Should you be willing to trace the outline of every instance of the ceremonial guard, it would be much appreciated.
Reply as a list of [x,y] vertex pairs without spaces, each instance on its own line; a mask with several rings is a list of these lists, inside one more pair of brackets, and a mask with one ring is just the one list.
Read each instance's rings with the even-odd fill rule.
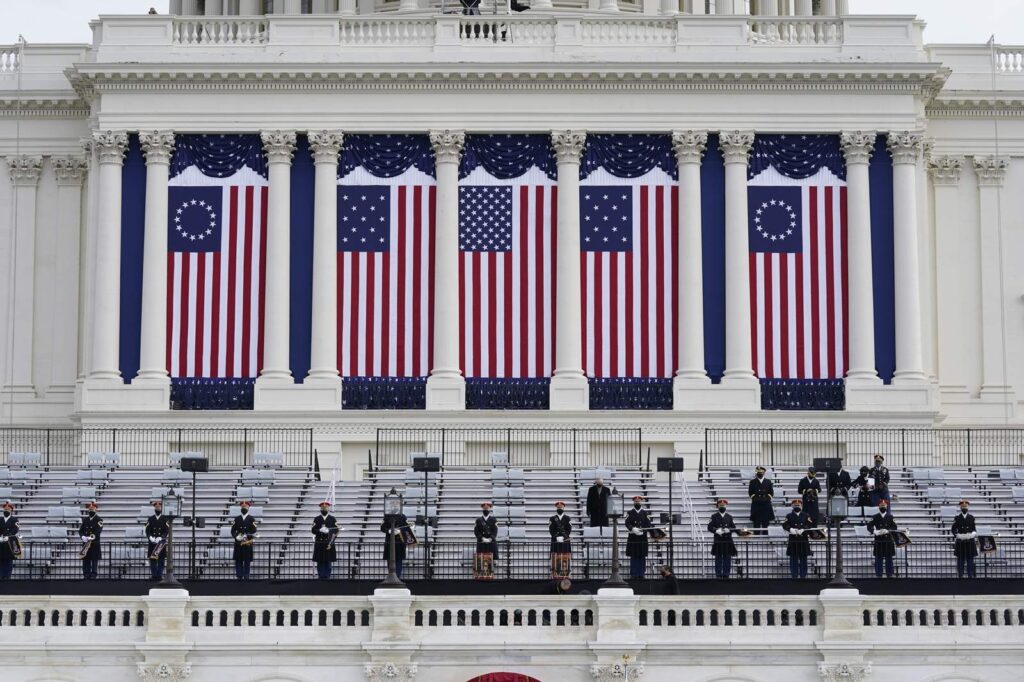
[[625,525],[629,533],[626,546],[626,554],[630,559],[630,579],[641,579],[645,577],[649,541],[648,532],[654,525],[649,513],[643,506],[644,498],[638,495],[633,497],[633,508],[628,511],[625,518]]
[[816,525],[819,521],[819,506],[818,501],[822,489],[821,484],[816,477],[816,471],[814,467],[809,467],[806,476],[798,483],[798,492],[802,497],[804,512],[811,517]]
[[783,523],[783,529],[788,532],[787,549],[787,554],[789,558],[791,578],[806,578],[808,570],[808,557],[813,553],[810,545],[810,541],[805,531],[816,527],[816,522],[802,510],[802,499],[793,499],[792,504],[792,510],[787,516]]
[[380,528],[381,532],[385,534],[385,541],[383,555],[385,562],[389,560],[392,542],[394,543],[394,559],[395,573],[400,579],[403,574],[403,564],[406,554],[406,544],[403,538],[402,529],[408,527],[408,519],[401,511],[393,514],[385,513]]
[[733,538],[733,533],[737,531],[733,517],[727,511],[728,500],[720,498],[717,502],[717,512],[712,514],[708,527],[708,532],[713,534],[713,541],[711,552],[715,559],[715,574],[717,578],[729,578],[731,573],[731,566],[732,558],[738,554]]
[[859,475],[852,483],[852,487],[856,489],[857,495],[854,505],[861,508],[861,517],[864,518],[865,514],[865,509],[871,505],[871,497],[868,479],[870,476],[870,469],[866,466],[862,466],[859,471]]
[[87,579],[95,579],[98,574],[98,563],[102,555],[100,538],[103,526],[102,518],[98,514],[98,508],[96,502],[91,502],[86,505],[86,514],[79,528],[79,534],[83,544],[80,554],[82,564],[83,576]]
[[556,513],[549,518],[549,532],[551,539],[550,552],[552,577],[557,578],[569,577],[571,567],[571,540],[572,524],[570,518],[564,513],[565,503],[559,500],[555,505]]
[[598,477],[588,491],[586,509],[589,519],[591,527],[606,527],[609,525],[608,520],[607,507],[608,499],[611,494],[610,490],[604,486],[603,478]]
[[845,469],[840,460],[840,472],[827,474],[828,489],[829,495],[847,497],[852,485],[852,480],[849,472]]
[[774,495],[773,482],[765,477],[766,471],[765,467],[759,465],[756,469],[755,478],[751,479],[748,485],[748,495],[751,501],[750,518],[754,528],[767,528],[775,517],[772,502]]
[[2,515],[0,519],[0,580],[6,580],[11,578],[13,570],[13,560],[21,555],[20,537],[19,539],[20,526],[18,518],[14,514],[14,505],[9,501],[4,503]]
[[162,501],[156,500],[151,503],[154,508],[154,513],[147,519],[144,531],[148,540],[148,554],[152,578],[157,581],[163,577],[166,555],[167,539],[170,531],[168,520],[162,515]]
[[878,506],[878,511],[867,524],[868,531],[874,535],[874,543],[873,552],[876,577],[883,577],[883,563],[886,577],[892,577],[894,572],[895,540],[890,532],[899,529],[891,513],[889,513],[887,504],[883,499]]
[[257,536],[257,525],[255,520],[249,513],[251,502],[243,501],[239,503],[240,513],[234,520],[231,530],[231,534],[234,540],[233,558],[235,563],[236,576],[240,581],[249,579],[251,563],[254,556],[254,541]]
[[884,465],[884,458],[881,454],[874,457],[874,466],[869,472],[868,477],[873,480],[873,488],[869,486],[872,506],[878,506],[881,500],[885,500],[887,504],[891,502],[889,490],[890,476],[889,471]]
[[498,557],[498,550],[497,541],[498,527],[497,522],[492,513],[492,504],[484,501],[481,505],[481,515],[476,519],[474,527],[474,535],[476,539],[476,554],[474,558],[474,577],[478,579],[493,579],[493,563]]
[[965,574],[970,578],[975,578],[976,574],[975,561],[978,551],[976,539],[978,535],[974,516],[968,513],[969,507],[969,500],[961,500],[959,504],[960,514],[954,517],[951,530],[954,536],[954,553],[957,560],[957,569],[958,577],[963,578]]
[[337,558],[335,542],[340,529],[334,516],[330,514],[331,502],[324,501],[319,504],[320,513],[314,517],[311,529],[314,539],[313,560],[316,564],[318,579],[325,580],[331,578],[333,563]]

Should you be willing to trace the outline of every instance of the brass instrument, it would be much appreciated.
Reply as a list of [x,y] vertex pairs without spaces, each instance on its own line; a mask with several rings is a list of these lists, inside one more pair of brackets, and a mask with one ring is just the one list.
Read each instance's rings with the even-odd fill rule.
[[406,546],[414,546],[418,544],[418,540],[413,530],[409,525],[398,527],[401,540]]
[[8,537],[8,542],[12,555],[14,559],[19,559],[22,555],[22,548],[20,539],[17,535],[13,535]]
[[326,549],[330,550],[334,547],[334,543],[341,530],[339,527],[335,526],[329,530],[326,540]]
[[84,560],[87,556],[95,539],[95,536],[90,536],[88,540],[84,542],[82,547],[79,553],[79,558]]
[[570,577],[571,567],[571,553],[552,553],[550,561],[551,565],[551,572],[552,578],[559,579]]
[[648,534],[652,542],[660,542],[666,540],[668,537],[668,525],[663,527],[650,527],[644,529]]
[[494,578],[493,565],[493,554],[489,552],[474,554],[473,574],[474,579],[479,580],[491,580]]
[[150,555],[149,559],[153,561],[158,561],[161,555],[165,551],[167,543],[166,538],[161,538],[159,542],[155,543],[152,551]]
[[822,540],[826,539],[827,535],[825,528],[812,528],[804,529],[803,533],[805,537],[809,540]]
[[744,528],[742,529],[738,529],[734,532],[740,537],[749,537],[754,535],[754,531]]
[[252,546],[256,537],[254,534],[245,534],[245,538],[239,544],[244,547]]
[[908,531],[903,529],[890,530],[890,536],[892,537],[894,544],[897,548],[907,546],[912,542]]

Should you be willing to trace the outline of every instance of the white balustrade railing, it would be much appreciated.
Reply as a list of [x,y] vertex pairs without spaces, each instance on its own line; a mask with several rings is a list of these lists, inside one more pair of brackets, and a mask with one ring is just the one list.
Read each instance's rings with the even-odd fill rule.
[[581,21],[582,35],[584,44],[634,45],[674,45],[677,38],[677,23],[673,20],[650,18],[586,18]]
[[772,18],[756,17],[748,22],[750,43],[758,45],[840,45],[843,41],[843,20],[834,18],[815,18],[807,17],[785,18]]
[[1024,73],[1024,47],[1014,46],[996,46],[994,56],[995,62],[994,67],[997,72],[1002,73]]
[[435,23],[433,19],[377,18],[354,18],[341,20],[340,28],[341,44],[346,45],[403,45],[416,46],[433,45],[435,37]]
[[209,18],[211,19],[175,19],[172,26],[172,43],[176,45],[197,46],[228,46],[263,45],[269,40],[269,24],[267,20],[255,19]]
[[20,63],[19,50],[18,46],[0,46],[0,74],[8,74],[17,72],[20,68]]
[[509,45],[553,45],[555,40],[556,20],[545,18],[538,20],[509,20],[508,16],[491,17],[481,16],[479,17],[461,17],[459,21],[459,41],[464,44],[483,45],[489,43]]

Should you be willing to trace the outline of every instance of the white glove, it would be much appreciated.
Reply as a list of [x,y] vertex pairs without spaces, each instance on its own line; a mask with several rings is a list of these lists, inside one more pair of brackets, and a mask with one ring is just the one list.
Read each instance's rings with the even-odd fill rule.
[[81,536],[81,540],[83,543],[89,541],[91,538],[87,536]]
[[801,534],[801,531],[797,529],[793,528],[789,529],[789,534],[793,536],[797,536]]
[[635,535],[636,535],[640,536],[644,534],[644,532],[641,528],[634,527],[630,532]]
[[481,542],[482,541],[484,543],[489,543],[492,541],[491,538],[482,538]]
[[557,536],[555,540],[556,540],[556,542],[560,543],[564,542],[564,536]]
[[883,536],[888,534],[890,532],[886,529],[878,529],[874,531],[874,535],[877,536]]
[[978,537],[978,533],[976,531],[970,533],[970,539],[974,539]]
[[8,538],[5,536],[0,536],[0,543],[7,542]]
[[327,534],[329,533],[329,529],[327,527],[323,526],[319,529],[319,533],[323,534]]
[[246,536],[243,534],[239,534],[236,536],[236,540],[240,542],[243,541],[244,541]]
[[160,540],[161,538],[154,536],[149,536],[149,541],[154,544],[157,544]]

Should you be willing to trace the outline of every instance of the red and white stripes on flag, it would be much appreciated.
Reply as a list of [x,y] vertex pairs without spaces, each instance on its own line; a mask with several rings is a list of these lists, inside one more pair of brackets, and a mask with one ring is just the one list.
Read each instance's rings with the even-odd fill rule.
[[844,183],[824,168],[811,178],[796,180],[784,177],[773,168],[769,168],[748,182],[749,186],[779,186],[800,187],[803,208],[800,223],[802,234],[802,249],[797,253],[762,253],[751,251],[749,269],[751,300],[753,367],[759,378],[800,379],[843,378],[848,367],[848,322],[847,189]]
[[[436,191],[432,179],[413,168],[394,178],[376,178],[360,167],[355,169],[339,182],[338,309],[338,368],[342,377],[420,377],[429,374],[432,351],[433,276]],[[386,204],[386,235],[382,235],[379,249],[344,241],[352,238],[344,222],[345,216],[372,216],[372,196]],[[376,235],[363,225],[359,227],[361,239]]]
[[[266,244],[267,200],[268,188],[265,179],[245,167],[229,179],[205,177],[193,166],[170,181],[171,188],[180,187],[172,197],[187,194],[184,188],[219,197],[219,212],[214,219],[218,224],[212,235],[220,240],[208,250],[175,251],[173,238],[168,253],[167,312],[167,365],[171,377],[200,377],[241,378],[257,376],[262,366]],[[171,214],[176,210],[172,200]],[[175,230],[172,218],[170,229]]]
[[[678,187],[657,170],[643,177],[629,180],[615,178],[603,172],[595,172],[581,185],[581,260],[583,348],[584,369],[588,376],[600,378],[627,377],[663,378],[672,376],[678,364],[676,333],[678,326]],[[587,242],[588,235],[610,237],[611,233],[595,232],[587,219],[588,191],[622,184],[631,188],[631,205],[623,209],[630,211],[631,243],[627,250],[591,246]],[[616,205],[600,205],[601,197],[594,197],[595,215],[619,215]]]

